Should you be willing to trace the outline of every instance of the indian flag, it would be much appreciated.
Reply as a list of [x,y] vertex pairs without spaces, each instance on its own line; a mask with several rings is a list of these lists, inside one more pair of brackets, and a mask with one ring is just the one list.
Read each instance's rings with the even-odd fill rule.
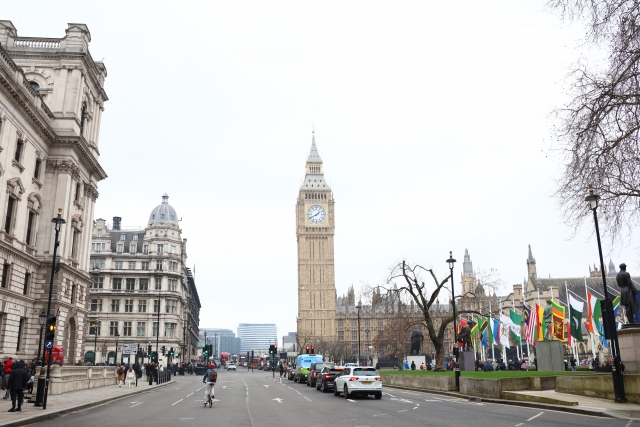
[[599,326],[601,314],[600,300],[596,298],[589,291],[587,292],[588,306],[588,317],[585,325],[589,331],[591,333],[595,336],[600,336]]

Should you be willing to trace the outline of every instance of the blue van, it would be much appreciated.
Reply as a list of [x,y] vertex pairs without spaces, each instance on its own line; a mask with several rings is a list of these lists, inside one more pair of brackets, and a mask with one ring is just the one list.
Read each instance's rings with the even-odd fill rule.
[[313,355],[303,354],[296,357],[296,367],[294,375],[294,382],[306,383],[310,367],[313,362],[323,362],[323,355]]

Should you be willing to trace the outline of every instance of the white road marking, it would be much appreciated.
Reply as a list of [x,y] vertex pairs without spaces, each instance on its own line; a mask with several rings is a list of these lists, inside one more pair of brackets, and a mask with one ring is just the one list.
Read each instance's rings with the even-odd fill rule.
[[530,421],[538,417],[544,413],[545,412],[541,412],[536,415],[526,420],[526,421]]
[[387,414],[384,413],[382,414],[378,414],[372,416],[374,417],[383,416]]
[[195,392],[192,393],[186,396],[187,397],[188,397],[192,396]]
[[282,400],[284,400],[280,398],[276,398],[271,400],[278,401],[278,403],[282,403]]
[[172,404],[172,406],[182,401],[184,399],[180,399],[180,400]]
[[525,423],[519,423],[518,425],[517,423],[515,427],[518,427],[524,424]]
[[311,400],[305,396],[303,396],[304,398],[310,402],[311,402]]
[[345,399],[348,401],[354,403],[356,403],[356,401],[351,399]]
[[399,412],[407,412],[407,410],[398,410],[400,411],[396,411]]
[[[137,403],[132,406],[129,407],[132,408],[140,405],[144,402],[139,402]],[[132,403],[134,403],[133,401]]]
[[264,387],[269,388],[269,385],[263,385]]
[[177,388],[174,390],[180,390],[182,388]]
[[417,409],[419,407],[417,406],[415,407],[411,408],[413,409]]

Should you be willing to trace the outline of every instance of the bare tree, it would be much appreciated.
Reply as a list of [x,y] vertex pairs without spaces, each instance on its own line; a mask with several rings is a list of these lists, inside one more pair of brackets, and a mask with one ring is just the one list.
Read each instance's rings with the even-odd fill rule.
[[476,275],[477,281],[478,284],[483,286],[485,290],[485,295],[493,295],[491,294],[499,295],[504,289],[505,283],[500,277],[499,273],[497,269],[492,268],[488,270],[483,269],[479,269]]
[[602,68],[591,67],[584,61],[576,65],[570,76],[570,93],[572,100],[566,107],[556,111],[557,118],[555,132],[559,145],[553,149],[559,154],[563,169],[555,195],[559,201],[565,221],[576,233],[583,220],[591,214],[584,200],[589,185],[593,185],[595,190],[601,197],[599,212],[603,233],[613,242],[629,235],[640,220],[640,149],[639,144],[640,116],[640,5],[637,0],[549,0],[547,4],[552,9],[560,12],[562,18],[571,21],[582,20],[587,27],[584,43],[600,46],[607,52],[607,65]]
[[374,340],[374,344],[377,349],[384,354],[390,354],[397,355],[401,361],[409,351],[410,347],[410,334],[415,325],[421,325],[421,317],[412,316],[402,312],[402,306],[394,318],[390,320],[378,336]]
[[[451,276],[447,276],[444,280],[439,281],[432,269],[427,269],[419,265],[409,266],[404,260],[392,269],[388,282],[395,284],[398,279],[405,282],[398,285],[398,292],[408,294],[413,302],[416,304],[421,314],[420,322],[427,331],[430,339],[435,349],[435,371],[444,371],[444,338],[446,327],[454,321],[452,309],[449,313],[443,317],[440,313],[436,314],[432,307]],[[432,278],[436,288],[432,292],[421,279],[420,272],[428,273]],[[457,310],[457,314],[479,313],[473,310]],[[452,295],[452,302],[461,296]]]

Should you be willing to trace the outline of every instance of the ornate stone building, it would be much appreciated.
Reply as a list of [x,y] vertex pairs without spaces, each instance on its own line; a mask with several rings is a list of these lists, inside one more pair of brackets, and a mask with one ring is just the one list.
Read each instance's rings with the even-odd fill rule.
[[[153,209],[149,217],[148,226],[143,229],[125,229],[121,227],[121,217],[114,217],[112,227],[108,226],[103,218],[96,220],[93,227],[90,264],[92,283],[88,300],[90,321],[87,328],[88,338],[84,346],[84,361],[90,363],[97,359],[97,363],[122,361],[122,344],[138,344],[146,350],[149,344],[155,353],[157,343],[161,363],[173,362],[168,356],[162,356],[160,349],[164,344],[167,351],[173,347],[175,355],[195,355],[198,342],[198,330],[200,303],[192,272],[186,266],[187,255],[186,248],[187,239],[182,238],[178,215],[164,194],[162,203]],[[98,352],[95,358],[94,349]]]
[[314,133],[312,137],[312,147],[306,163],[306,172],[304,180],[300,188],[296,206],[296,232],[298,247],[298,301],[297,336],[300,345],[311,344],[323,337],[330,340],[335,338],[336,333],[335,324],[336,296],[334,266],[334,249],[335,215],[333,194],[324,176],[323,163],[317,150]]
[[37,357],[40,330],[39,315],[47,307],[54,241],[54,229],[51,221],[61,208],[66,224],[61,227],[59,253],[60,271],[54,276],[52,295],[52,312],[58,314],[58,328],[54,343],[65,348],[65,363],[74,363],[81,358],[87,315],[87,293],[92,281],[88,272],[90,233],[85,227],[91,223],[98,194],[97,183],[107,177],[99,162],[99,133],[101,116],[107,97],[103,87],[107,72],[103,63],[93,60],[88,48],[91,38],[87,25],[70,23],[63,38],[20,37],[11,21],[1,20],[0,25],[0,192],[0,211],[2,218],[0,233],[0,263],[2,268],[0,288],[0,351],[2,359],[11,356],[27,360]]

